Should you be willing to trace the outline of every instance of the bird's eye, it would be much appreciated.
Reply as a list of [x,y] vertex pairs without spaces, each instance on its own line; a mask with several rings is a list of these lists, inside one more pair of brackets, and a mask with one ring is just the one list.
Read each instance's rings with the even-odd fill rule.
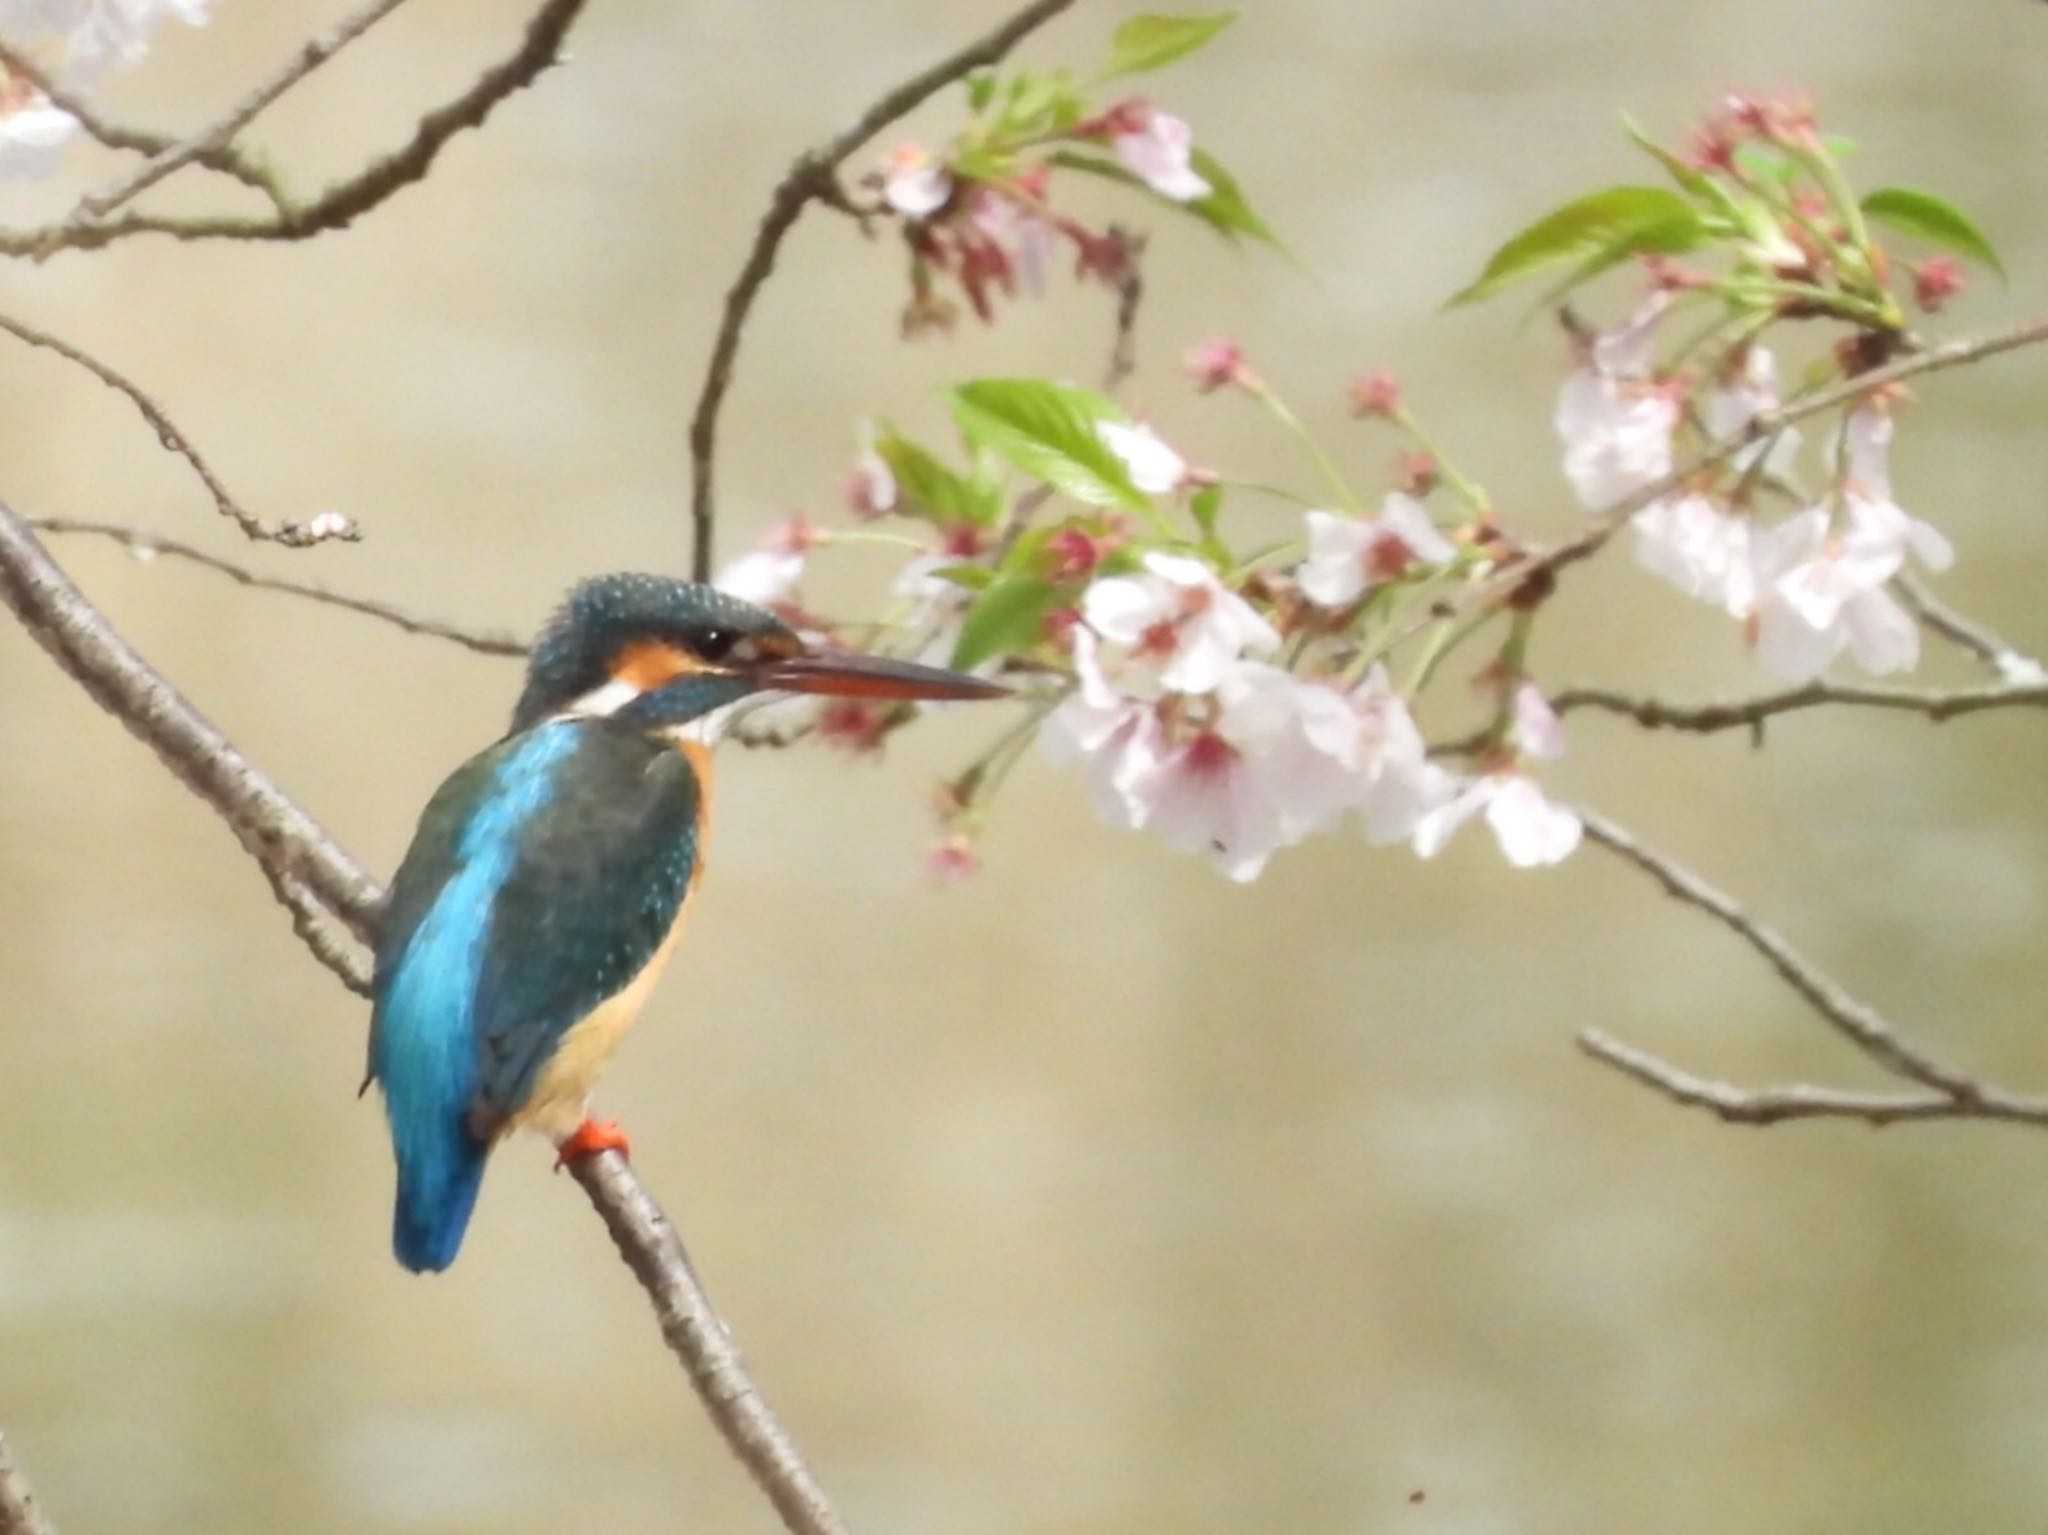
[[738,636],[733,631],[718,629],[709,629],[700,632],[695,638],[695,648],[700,655],[709,660],[721,660],[732,648]]

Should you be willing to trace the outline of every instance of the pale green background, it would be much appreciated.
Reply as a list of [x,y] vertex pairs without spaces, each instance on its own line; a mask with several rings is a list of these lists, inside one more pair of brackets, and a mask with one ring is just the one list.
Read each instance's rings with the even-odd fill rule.
[[[606,1090],[761,1375],[858,1529],[894,1535],[1215,1532],[1613,1535],[2039,1529],[2048,1481],[2048,1137],[1990,1127],[1725,1129],[1657,1102],[1576,1058],[1571,1032],[1597,1023],[1739,1079],[1870,1080],[1743,952],[1592,852],[1555,874],[1512,875],[1476,833],[1435,867],[1337,835],[1283,856],[1252,889],[1091,819],[1074,784],[1034,764],[1015,780],[976,883],[936,895],[917,876],[928,779],[982,737],[962,719],[869,764],[813,752],[726,759],[714,881],[682,958]],[[0,635],[0,1420],[68,1531],[768,1531],[772,1519],[711,1435],[585,1203],[533,1145],[500,1156],[463,1261],[445,1279],[409,1279],[386,1256],[388,1157],[375,1104],[356,1101],[365,1010],[310,964],[235,843],[20,636]],[[717,305],[769,186],[796,149],[998,13],[990,3],[597,3],[558,72],[357,231],[295,248],[131,244],[0,273],[0,305],[103,353],[157,390],[248,503],[273,516],[346,508],[370,541],[260,562],[486,623],[528,626],[577,574],[684,562],[682,427]],[[1385,363],[1513,517],[1542,532],[1572,525],[1547,424],[1560,347],[1508,306],[1440,318],[1434,306],[1518,220],[1599,180],[1639,176],[1614,127],[1624,105],[1668,133],[1728,86],[1805,85],[1861,144],[1859,176],[1939,187],[1983,217],[2015,277],[1971,296],[1956,323],[1983,327],[2048,305],[2048,9],[2014,0],[1726,0],[1722,3],[1268,0],[1222,46],[1157,87],[1233,165],[1301,257],[1301,270],[1159,220],[1137,395],[1201,459],[1278,475],[1296,467],[1239,402],[1192,398],[1173,367],[1187,342],[1230,332],[1369,481],[1388,446],[1342,417],[1346,377]],[[2047,848],[2039,718],[1788,720],[1763,754],[1582,719],[1558,779],[1746,893],[1931,1045],[2019,1085],[2048,1078],[2040,941]],[[510,665],[74,542],[59,551],[130,636],[374,868],[388,870],[437,778],[499,729],[516,681]],[[983,371],[1095,372],[1105,305],[1090,292],[910,350],[893,339],[901,257],[827,216],[800,231],[760,312],[729,419],[724,503],[734,543],[793,507],[828,513],[862,412],[937,429],[934,385]],[[2048,487],[2042,357],[1928,382],[1898,450],[1901,494],[1962,547],[1949,592],[2038,646]],[[0,493],[23,510],[139,521],[240,553],[197,489],[119,400],[53,359],[0,349]],[[304,185],[345,169],[510,43],[518,8],[421,0],[264,122],[262,136]],[[1621,561],[1576,577],[1538,652],[1547,674],[1725,692],[1752,675],[1728,632]],[[172,37],[112,98],[123,111],[189,125],[258,76],[329,7],[224,0],[214,27]],[[1029,56],[1087,60],[1124,7],[1084,4]],[[3,198],[13,223],[63,203],[42,187]]]

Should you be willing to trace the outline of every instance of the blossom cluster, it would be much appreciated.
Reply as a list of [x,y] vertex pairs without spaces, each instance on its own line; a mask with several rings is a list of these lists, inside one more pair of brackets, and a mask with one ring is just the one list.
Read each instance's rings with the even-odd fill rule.
[[[0,38],[64,94],[89,97],[111,68],[132,65],[144,55],[158,26],[168,18],[196,26],[206,22],[210,0],[0,0]],[[15,74],[0,62],[0,180],[40,178],[50,173],[81,124],[28,78]]]
[[[1298,443],[1321,485],[1280,523],[1252,501],[1274,492],[1218,471],[1104,393],[1033,379],[977,379],[948,392],[959,450],[921,445],[885,421],[865,426],[843,497],[851,528],[792,517],[724,571],[722,584],[818,630],[801,588],[817,550],[864,542],[902,557],[870,643],[897,654],[1000,675],[1016,684],[1025,712],[937,796],[943,831],[931,867],[948,879],[972,870],[992,800],[1035,739],[1050,762],[1075,769],[1102,819],[1205,857],[1232,880],[1254,879],[1279,850],[1344,823],[1430,858],[1468,821],[1483,819],[1513,866],[1557,864],[1581,843],[1582,820],[1543,784],[1566,743],[1533,658],[1542,620],[1561,588],[1525,542],[1418,424],[1392,374],[1371,372],[1350,387],[1351,413],[1402,438],[1392,477],[1368,496],[1229,339],[1192,348],[1184,369],[1199,392],[1233,391]],[[1554,411],[1563,478],[1602,536],[1626,522],[1644,568],[1728,616],[1764,671],[1800,682],[1845,657],[1880,675],[1915,664],[1920,633],[1892,586],[1911,561],[1938,571],[1953,559],[1947,539],[1898,504],[1889,453],[1904,395],[1872,382],[1802,438],[1789,419],[1804,393],[1867,374],[1908,345],[1903,305],[1936,311],[1962,287],[1953,265],[1895,263],[1870,232],[1879,214],[1969,247],[1974,226],[1920,193],[1849,194],[1831,147],[1801,104],[1730,98],[1680,153],[1639,138],[1680,189],[1615,188],[1562,210],[1505,245],[1462,298],[1483,296],[1550,264],[1574,264],[1562,294],[1615,267],[1640,273],[1648,291],[1622,323],[1600,330],[1564,310],[1572,354]],[[1024,81],[978,89],[976,122],[944,157],[910,146],[891,157],[874,184],[905,232],[924,282],[949,272],[985,317],[993,294],[1033,285],[1061,240],[1090,267],[1091,237],[1049,209],[1045,179],[1075,143],[1103,146],[1120,174],[1176,205],[1219,195],[1219,171],[1195,155],[1188,126],[1139,97],[1087,112],[1069,87]],[[806,727],[832,745],[869,752],[918,717],[914,705],[839,701]],[[1839,326],[1794,373],[1771,341]]]

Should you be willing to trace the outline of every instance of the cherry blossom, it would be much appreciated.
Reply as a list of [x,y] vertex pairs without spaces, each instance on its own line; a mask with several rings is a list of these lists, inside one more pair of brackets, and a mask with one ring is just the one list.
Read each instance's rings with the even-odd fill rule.
[[1533,779],[1518,771],[1504,768],[1466,781],[1450,798],[1421,817],[1413,833],[1416,852],[1425,859],[1436,857],[1457,829],[1482,810],[1508,863],[1523,868],[1558,864],[1578,847],[1584,828],[1576,813],[1551,803]]
[[[1707,393],[1702,403],[1703,420],[1710,435],[1724,440],[1748,428],[1754,421],[1780,406],[1776,358],[1767,348],[1755,344],[1745,348],[1735,372]],[[1729,461],[1737,472],[1747,472],[1763,458],[1765,471],[1781,477],[1790,471],[1801,438],[1797,430],[1789,427],[1736,451]]]
[[1110,577],[1096,580],[1083,595],[1083,618],[1103,638],[1128,648],[1134,660],[1157,669],[1161,684],[1172,691],[1197,695],[1215,689],[1228,667],[1244,653],[1267,654],[1279,647],[1279,634],[1241,596],[1225,587],[1207,565],[1191,556],[1154,551],[1143,557],[1143,575]]
[[1456,548],[1437,529],[1422,504],[1404,493],[1389,493],[1376,517],[1362,518],[1315,510],[1307,512],[1309,556],[1296,573],[1302,592],[1324,608],[1348,607],[1370,588],[1401,577],[1412,563],[1447,564],[1456,558]]
[[1835,537],[1827,509],[1815,506],[1754,538],[1752,561],[1758,596],[1750,627],[1758,656],[1768,669],[1790,681],[1801,682],[1819,675],[1846,647],[1865,670],[1879,676],[1912,667],[1919,657],[1918,633],[1911,617],[1883,588],[1904,562],[1903,543],[1890,537]]
[[1653,293],[1624,326],[1594,338],[1561,390],[1553,420],[1565,448],[1564,470],[1581,502],[1590,510],[1599,511],[1668,476],[1672,468],[1672,437],[1681,413],[1675,392],[1648,379],[1654,327],[1668,306],[1669,295]]
[[873,421],[863,421],[860,429],[858,454],[846,480],[844,498],[848,508],[854,516],[866,521],[883,516],[897,508],[900,492],[893,469],[877,450]]
[[954,183],[947,166],[918,143],[908,141],[890,153],[881,172],[881,196],[888,207],[905,218],[919,222],[938,212],[952,199]]
[[772,527],[758,548],[729,563],[718,575],[714,584],[731,595],[765,607],[786,600],[801,578],[810,549],[818,542],[818,531],[800,516]]
[[971,222],[989,242],[1004,252],[1019,285],[1033,298],[1044,297],[1057,234],[1052,223],[1010,197],[985,188],[977,190],[972,203]]
[[1095,426],[1098,436],[1123,465],[1133,485],[1142,492],[1153,495],[1168,494],[1180,488],[1191,477],[1188,462],[1147,425],[1128,425],[1111,421],[1101,421]]
[[1102,820],[1123,829],[1135,829],[1144,822],[1149,802],[1139,796],[1139,786],[1148,784],[1161,755],[1163,736],[1154,703],[1117,691],[1100,670],[1096,637],[1086,627],[1075,627],[1072,637],[1077,686],[1047,717],[1040,729],[1040,744],[1048,759],[1058,765],[1085,763],[1090,799]]
[[77,120],[37,93],[0,117],[0,180],[26,180],[43,178],[53,171],[64,148],[79,128]]
[[1640,510],[1630,520],[1636,536],[1635,552],[1638,563],[1689,596],[1716,604],[1737,617],[1747,614],[1754,605],[1755,586],[1750,551],[1750,521],[1724,513],[1707,497],[1696,493],[1665,497]]
[[1124,166],[1162,196],[1177,202],[1192,202],[1210,195],[1213,187],[1191,165],[1192,131],[1188,123],[1145,102],[1131,102],[1110,113],[1111,147]]

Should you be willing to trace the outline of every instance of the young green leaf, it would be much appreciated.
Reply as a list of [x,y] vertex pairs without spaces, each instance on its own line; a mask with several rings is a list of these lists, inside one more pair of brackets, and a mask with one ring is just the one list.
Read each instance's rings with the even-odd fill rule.
[[1447,302],[1452,307],[1476,302],[1537,271],[1569,261],[1583,261],[1654,225],[1677,227],[1687,219],[1698,225],[1699,214],[1685,198],[1662,187],[1616,186],[1569,203],[1524,229],[1495,252],[1476,279]]
[[1185,57],[1204,46],[1236,19],[1235,11],[1196,16],[1140,15],[1123,24],[1114,35],[1111,56],[1103,73],[1103,79],[1156,70]]
[[891,469],[904,502],[900,509],[911,515],[925,515],[943,522],[968,522],[985,526],[995,521],[1001,510],[999,494],[991,494],[988,487],[961,476],[923,448],[890,429],[875,442],[875,451]]
[[1537,308],[1550,309],[1577,288],[1624,261],[1642,254],[1676,255],[1696,249],[1709,238],[1709,228],[1698,213],[1690,210],[1683,216],[1627,228],[1613,240],[1593,251],[1564,279],[1546,292]]
[[1092,391],[1030,379],[983,379],[960,385],[949,393],[955,420],[969,444],[994,452],[1018,468],[1083,503],[1096,506],[1118,505],[1139,512],[1149,508],[1149,500],[1133,485],[1125,467],[1096,432],[1097,422],[1121,415],[1110,401]]
[[1210,153],[1197,147],[1190,152],[1191,165],[1213,189],[1207,196],[1185,203],[1165,198],[1115,160],[1074,150],[1058,150],[1048,157],[1054,165],[1111,180],[1144,192],[1168,207],[1191,213],[1231,240],[1242,234],[1267,244],[1284,253],[1286,249],[1268,225],[1249,206],[1236,179]]
[[1926,192],[1904,187],[1885,187],[1869,194],[1861,201],[1865,215],[1926,243],[1955,252],[1982,263],[2003,279],[2006,275],[2001,261],[1990,241],[1974,222],[1945,200]]
[[1012,575],[997,578],[979,595],[965,618],[949,664],[955,670],[967,670],[991,658],[1027,648],[1042,636],[1045,617],[1058,605],[1060,592],[1052,583],[1036,576]]

